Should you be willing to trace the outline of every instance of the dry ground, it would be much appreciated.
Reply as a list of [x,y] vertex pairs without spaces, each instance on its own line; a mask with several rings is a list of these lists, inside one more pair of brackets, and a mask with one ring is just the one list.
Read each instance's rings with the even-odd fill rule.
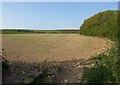
[[[79,83],[81,80],[82,76],[84,72],[84,66],[87,65],[87,60],[85,59],[88,59],[97,54],[99,54],[106,51],[107,49],[111,47],[111,42],[108,40],[95,37],[89,37],[83,36],[76,34],[4,34],[2,37],[2,48],[5,49],[6,54],[5,58],[9,61],[9,66],[8,70],[4,71],[4,70],[2,71],[6,73],[3,74],[3,83],[30,83],[34,77],[37,77],[40,73],[42,69],[42,66],[50,67],[52,69],[48,72],[51,74],[50,79],[51,79],[53,83],[67,83],[65,82],[74,83]],[[32,79],[28,78],[32,75]],[[47,62],[42,62],[45,61]]]
[[46,60],[49,61],[65,61],[77,59],[86,59],[90,58],[94,55],[98,53],[104,52],[106,49],[110,47],[110,43],[107,39],[103,39],[95,37],[89,37],[83,36],[76,34],[4,34],[2,40],[2,45],[6,52],[6,59],[10,61],[18,61],[25,62],[29,63],[34,62],[38,63]]

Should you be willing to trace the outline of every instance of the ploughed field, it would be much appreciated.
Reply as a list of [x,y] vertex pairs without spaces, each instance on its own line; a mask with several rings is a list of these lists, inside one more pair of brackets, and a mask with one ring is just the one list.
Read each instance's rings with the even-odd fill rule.
[[17,61],[30,63],[35,62],[37,63],[47,61],[65,61],[77,59],[88,59],[97,54],[99,54],[106,51],[111,45],[111,43],[109,40],[95,37],[90,37],[84,36],[77,34],[3,34],[2,37],[2,48],[5,49],[6,54],[5,58],[10,61]]

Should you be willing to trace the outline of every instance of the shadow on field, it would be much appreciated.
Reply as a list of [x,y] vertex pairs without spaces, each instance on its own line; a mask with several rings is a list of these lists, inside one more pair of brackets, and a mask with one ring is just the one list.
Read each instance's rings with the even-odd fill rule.
[[39,79],[40,77],[39,82],[43,83],[41,82],[49,82],[47,81],[48,77],[46,73],[47,73],[47,70],[45,66],[45,62],[41,63],[38,63],[40,64],[34,62],[30,63],[15,61],[9,61],[4,57],[6,57],[6,53],[4,49],[2,51],[2,57],[1,55],[2,59],[2,83],[3,85],[6,84],[10,84],[14,83],[17,84],[26,83],[24,84],[29,83],[37,79],[35,77],[39,76],[40,75]]
[[13,61],[15,62],[10,62],[10,60],[8,64],[3,66],[4,70],[3,68],[3,76],[2,74],[3,78],[3,84],[10,83],[23,83],[27,84],[31,83],[32,84],[37,83],[41,84],[39,83],[71,83],[76,82],[76,83],[80,81],[78,78],[80,78],[82,75],[83,67],[77,67],[76,63],[77,64],[80,63],[81,65],[86,63],[85,62],[85,61],[81,59],[79,60],[64,61],[60,62],[46,62],[38,63],[32,62],[34,63],[17,62]]
[[107,83],[111,83],[118,84],[116,83],[117,79],[116,68],[116,64],[118,60],[116,56],[117,56],[117,51],[114,49],[113,48],[110,52],[110,53],[108,56],[104,54],[101,54],[99,55],[95,58],[88,60],[82,60],[84,59],[66,61],[58,62],[52,61],[54,62],[48,62],[47,60],[43,62],[39,63],[32,62],[32,63],[21,62],[13,61],[14,62],[8,61],[7,63],[3,62],[2,64],[3,70],[2,68],[3,76],[3,83],[23,83],[27,84],[29,83],[33,84],[36,83],[40,85],[40,83],[74,83],[84,83],[82,84],[86,83],[88,84],[95,83],[93,84],[98,83],[103,84]]
[[[6,84],[10,83],[11,84],[14,83],[18,83],[16,84],[21,83],[30,83],[33,79],[35,77],[39,75],[39,74],[43,74],[44,73],[43,68],[41,63],[41,65],[36,63],[30,63],[16,62],[10,62],[6,64],[4,62],[2,68],[3,68],[2,71],[2,83],[4,84],[8,83]],[[44,78],[44,76],[47,76],[45,75],[40,77],[42,78],[40,79],[44,79],[42,80],[40,81],[42,82],[46,82]]]
[[[39,64],[34,62],[32,63],[14,62],[9,62],[9,64],[2,64],[4,65],[2,71],[3,69],[3,85],[7,83],[16,83],[33,84],[38,83],[36,84],[48,83],[81,83],[89,83],[87,84],[94,83],[112,83],[116,81],[115,77],[113,75],[113,71],[109,68],[106,66],[101,65],[97,65],[93,67],[80,67],[78,66],[85,65],[86,65],[86,62],[82,60],[71,60],[73,61],[56,62],[49,62],[39,63]],[[78,62],[82,64],[78,65]],[[79,78],[81,79],[78,79]]]

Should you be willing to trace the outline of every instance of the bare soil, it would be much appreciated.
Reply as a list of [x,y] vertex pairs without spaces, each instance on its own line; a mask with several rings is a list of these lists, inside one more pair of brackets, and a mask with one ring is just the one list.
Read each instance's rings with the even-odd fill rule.
[[7,34],[9,35],[5,34],[7,35],[3,35],[3,39],[2,41],[3,43],[2,48],[4,48],[6,52],[6,59],[10,61],[17,61],[26,62],[28,63],[35,62],[37,63],[45,61],[45,60],[50,61],[64,61],[78,59],[88,59],[92,57],[93,55],[98,54],[102,52],[103,52],[109,48],[111,44],[110,43],[107,39],[102,39],[95,37],[91,37],[81,36],[77,34],[57,34]]
[[[38,76],[40,73],[43,65],[49,68],[50,68],[49,74],[50,73],[51,74],[50,79],[51,79],[53,83],[80,83],[81,80],[84,67],[90,63],[87,63],[90,58],[94,57],[94,56],[104,52],[112,46],[112,42],[107,39],[105,39],[94,37],[88,37],[75,34],[6,34],[4,35],[3,36],[3,41],[2,39],[3,47],[1,48],[4,48],[6,52],[6,56],[5,57],[9,62],[9,70],[3,76],[3,82],[6,83],[30,83],[34,77]],[[32,76],[32,78],[28,77],[31,76]]]

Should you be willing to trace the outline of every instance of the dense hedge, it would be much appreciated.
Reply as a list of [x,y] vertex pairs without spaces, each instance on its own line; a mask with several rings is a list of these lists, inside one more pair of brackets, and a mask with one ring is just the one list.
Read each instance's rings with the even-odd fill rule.
[[[109,51],[109,55],[105,55],[104,53],[97,56],[95,57],[97,58],[92,61],[96,61],[100,64],[98,65],[97,65],[93,68],[89,68],[87,69],[85,75],[84,73],[85,77],[84,75],[85,78],[83,78],[83,83],[87,78],[87,81],[88,83],[93,82],[110,83],[119,84],[120,82],[120,47],[119,49],[120,43],[120,27],[119,29],[120,23],[120,12],[117,10],[106,10],[108,11],[101,12],[91,17],[84,21],[84,22],[80,28],[80,33],[81,35],[92,36],[102,37],[107,38],[115,42],[115,47],[111,48]],[[96,75],[97,76],[92,76],[92,75]],[[118,39],[119,37],[119,41]],[[103,79],[104,78],[106,79]]]
[[118,13],[117,9],[116,11],[106,10],[108,11],[101,12],[91,17],[84,21],[84,22],[80,28],[80,34],[91,36],[105,37],[110,39],[114,40],[118,38]]

